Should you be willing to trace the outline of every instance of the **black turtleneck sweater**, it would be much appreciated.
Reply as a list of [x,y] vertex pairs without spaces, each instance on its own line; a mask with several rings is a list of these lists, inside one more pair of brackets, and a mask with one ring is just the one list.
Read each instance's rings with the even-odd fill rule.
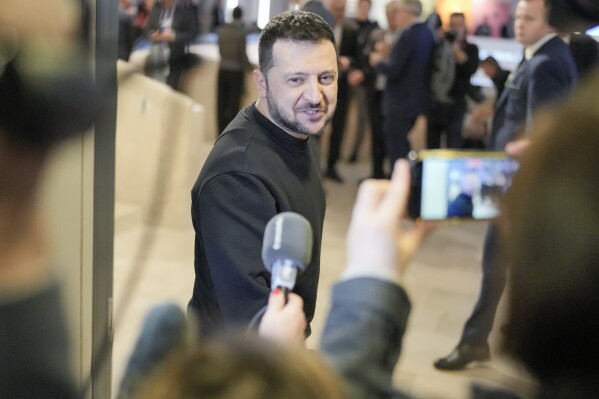
[[294,291],[303,298],[306,317],[309,323],[313,319],[319,278],[322,229],[325,212],[325,197],[315,152],[309,141],[293,137],[272,123],[252,105],[240,112],[217,140],[192,190],[192,221],[196,233],[195,246],[195,284],[189,307],[199,318],[202,334],[212,334],[225,328],[239,328],[247,325],[253,317],[267,302],[270,291],[270,273],[266,271],[260,256],[265,226],[272,217],[280,212],[291,211],[303,215],[311,223],[314,238],[312,260],[304,272],[298,276]]

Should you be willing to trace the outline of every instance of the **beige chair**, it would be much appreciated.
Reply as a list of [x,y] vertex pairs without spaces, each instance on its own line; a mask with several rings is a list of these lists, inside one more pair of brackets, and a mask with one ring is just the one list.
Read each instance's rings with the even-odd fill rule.
[[[155,81],[145,76],[134,66],[124,61],[118,61],[118,93],[116,143],[115,212],[117,233],[131,223],[142,221],[147,223],[176,228],[190,227],[190,191],[211,146],[204,138],[204,111],[202,106],[188,97],[173,90],[165,84]],[[151,206],[160,200],[161,207]]]

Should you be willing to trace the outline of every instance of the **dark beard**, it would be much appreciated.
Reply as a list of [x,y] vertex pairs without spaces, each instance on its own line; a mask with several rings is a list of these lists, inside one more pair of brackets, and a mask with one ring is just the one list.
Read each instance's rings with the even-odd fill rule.
[[[292,121],[286,118],[279,110],[276,106],[274,101],[272,101],[273,96],[271,95],[270,90],[267,89],[267,103],[269,112],[275,123],[284,128],[292,132],[305,135],[320,136],[324,131],[326,127],[331,121],[332,118],[325,113],[325,121],[322,128],[316,132],[312,132],[309,130],[298,121]],[[310,105],[302,107],[302,111],[305,108],[309,109],[316,108],[320,108],[320,103],[315,105]]]

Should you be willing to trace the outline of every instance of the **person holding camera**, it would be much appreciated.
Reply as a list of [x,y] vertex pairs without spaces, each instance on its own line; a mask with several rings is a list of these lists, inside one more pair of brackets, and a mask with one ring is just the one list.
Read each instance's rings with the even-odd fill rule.
[[449,45],[455,66],[455,71],[453,84],[449,90],[448,99],[434,98],[433,104],[428,115],[427,148],[432,149],[441,148],[441,137],[445,133],[447,148],[462,148],[462,136],[463,122],[466,112],[467,105],[466,98],[471,90],[470,78],[477,71],[479,60],[478,46],[467,41],[467,29],[464,13],[454,13],[450,15],[449,30],[445,32],[444,39]]

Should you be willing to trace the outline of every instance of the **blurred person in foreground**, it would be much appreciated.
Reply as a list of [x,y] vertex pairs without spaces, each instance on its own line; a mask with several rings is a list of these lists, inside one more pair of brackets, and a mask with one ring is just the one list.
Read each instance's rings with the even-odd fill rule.
[[75,389],[70,372],[67,335],[60,300],[60,290],[51,264],[49,242],[40,208],[39,189],[46,161],[57,142],[84,131],[92,125],[97,109],[98,94],[93,88],[88,61],[81,40],[84,35],[80,28],[81,9],[77,2],[64,0],[24,0],[17,2],[0,2],[0,398],[75,398]]

